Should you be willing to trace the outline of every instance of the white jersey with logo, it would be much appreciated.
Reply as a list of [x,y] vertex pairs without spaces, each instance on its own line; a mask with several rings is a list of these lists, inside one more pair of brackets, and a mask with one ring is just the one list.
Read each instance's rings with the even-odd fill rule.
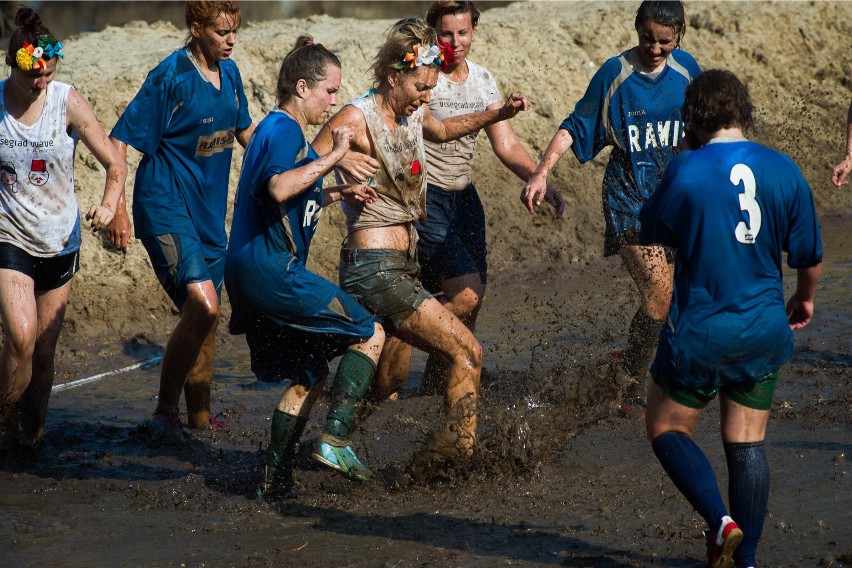
[[[436,87],[432,90],[429,108],[432,115],[440,121],[455,116],[484,111],[488,106],[502,101],[494,76],[485,68],[466,59],[468,70],[468,76],[462,83],[451,82],[444,73],[440,73]],[[457,140],[441,143],[425,141],[428,182],[447,190],[460,190],[472,183],[472,162],[478,130]]]
[[73,252],[80,248],[80,215],[74,190],[74,158],[76,138],[68,134],[66,120],[66,101],[73,86],[57,81],[51,82],[48,86],[43,110],[36,122],[30,126],[20,123],[11,116],[5,106],[5,89],[8,84],[8,79],[0,84],[0,241],[12,244],[37,257],[50,257]]

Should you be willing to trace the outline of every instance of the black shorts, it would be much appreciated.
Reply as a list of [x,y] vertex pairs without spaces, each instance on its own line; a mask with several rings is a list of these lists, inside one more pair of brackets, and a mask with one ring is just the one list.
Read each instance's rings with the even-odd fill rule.
[[427,217],[415,225],[419,238],[417,247],[423,285],[433,294],[439,293],[444,280],[478,273],[482,283],[487,284],[487,261],[486,226],[483,206],[473,183],[461,190],[449,191],[428,183],[427,190]]
[[66,254],[50,257],[37,257],[30,254],[18,247],[9,243],[0,243],[0,269],[7,269],[23,273],[33,279],[35,292],[45,292],[59,288],[68,282],[80,268],[79,257],[79,250]]

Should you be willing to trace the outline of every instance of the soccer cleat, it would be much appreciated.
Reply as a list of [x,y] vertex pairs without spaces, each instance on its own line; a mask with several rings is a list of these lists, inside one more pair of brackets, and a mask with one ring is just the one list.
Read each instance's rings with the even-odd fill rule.
[[743,538],[743,532],[733,520],[728,516],[722,517],[722,524],[716,535],[707,535],[708,557],[708,568],[734,568],[734,563],[733,555]]
[[311,458],[315,461],[336,470],[346,477],[352,480],[365,481],[372,479],[373,475],[371,471],[359,461],[349,445],[340,447],[332,445],[317,438]]

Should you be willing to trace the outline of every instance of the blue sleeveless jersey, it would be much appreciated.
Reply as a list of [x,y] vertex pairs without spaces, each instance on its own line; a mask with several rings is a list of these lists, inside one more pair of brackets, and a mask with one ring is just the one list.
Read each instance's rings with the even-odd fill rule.
[[252,124],[238,68],[232,60],[220,61],[221,89],[217,89],[203,78],[188,56],[185,48],[174,52],[149,73],[144,83],[111,132],[112,136],[145,154],[137,170],[134,189],[133,212],[136,237],[141,238],[170,233],[189,235],[199,239],[206,259],[224,256],[227,243],[225,221],[228,197],[228,184],[235,131],[247,128]]
[[757,382],[780,367],[790,357],[793,342],[786,315],[782,279],[782,252],[787,251],[787,263],[791,268],[810,267],[822,260],[822,245],[811,191],[797,165],[787,156],[746,140],[718,139],[696,150],[687,152],[673,159],[659,188],[642,209],[640,243],[659,243],[677,248],[674,293],[668,323],[662,330],[654,370],[690,388],[712,388],[726,382]]
[[572,148],[580,163],[588,162],[609,145],[613,147],[603,180],[604,202],[607,214],[614,213],[611,217],[616,233],[638,229],[636,219],[643,204],[656,188],[683,134],[681,111],[687,86],[701,71],[693,57],[685,51],[677,49],[672,51],[663,70],[654,78],[633,71],[627,59],[629,50],[606,61],[593,77],[583,97],[559,127],[568,131],[574,140]]

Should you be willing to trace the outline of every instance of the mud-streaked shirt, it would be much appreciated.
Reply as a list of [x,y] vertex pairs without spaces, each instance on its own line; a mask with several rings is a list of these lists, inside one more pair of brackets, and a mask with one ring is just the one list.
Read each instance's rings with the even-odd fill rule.
[[77,137],[68,133],[66,105],[72,86],[58,81],[52,81],[48,86],[43,110],[37,121],[30,126],[20,123],[9,114],[4,103],[7,80],[0,83],[0,241],[12,244],[37,257],[52,257],[77,251],[81,246],[80,214],[74,190],[74,157]]
[[[486,110],[488,106],[502,101],[494,76],[485,68],[467,59],[468,76],[462,83],[455,83],[448,79],[446,74],[440,73],[436,87],[432,90],[429,108],[432,115],[439,121],[456,116]],[[424,141],[427,159],[427,174],[429,183],[436,185],[446,190],[462,190],[472,183],[472,163],[478,130],[459,139],[442,143]]]
[[111,135],[142,152],[144,156],[137,170],[134,190],[133,211],[136,236],[140,238],[172,233],[188,235],[199,239],[206,258],[217,258],[225,254],[227,239],[225,228],[229,176],[235,131],[250,127],[251,121],[240,75],[236,64],[230,60],[219,62],[221,87],[218,91],[203,75],[184,48],[174,52],[149,73],[144,83],[115,126]]
[[728,382],[757,382],[780,367],[792,353],[793,338],[786,315],[782,274],[783,252],[787,251],[787,263],[791,268],[812,267],[822,260],[822,245],[811,189],[791,158],[755,143],[741,139],[717,139],[701,148],[678,155],[669,166],[658,189],[641,210],[641,243],[658,243],[677,248],[674,294],[669,314],[669,323],[662,329],[654,369],[690,388],[712,388]]
[[628,60],[629,50],[606,61],[593,77],[583,97],[560,126],[571,134],[573,141],[572,149],[581,164],[591,160],[608,145],[613,147],[604,175],[603,196],[606,210],[616,214],[610,217],[616,233],[638,229],[638,215],[643,204],[656,188],[683,135],[681,112],[687,86],[701,71],[693,56],[676,48],[668,57],[664,68],[656,77],[635,72]]
[[[378,200],[360,206],[351,206],[342,202],[347,228],[350,233],[361,229],[382,227],[417,222],[425,217],[426,193],[425,154],[423,144],[422,122],[424,112],[422,106],[410,116],[401,118],[393,131],[388,128],[377,107],[371,92],[364,97],[354,100],[350,104],[363,112],[375,149],[376,159],[382,164],[371,183],[378,195]],[[346,183],[355,183],[346,173],[338,169],[335,173]]]

